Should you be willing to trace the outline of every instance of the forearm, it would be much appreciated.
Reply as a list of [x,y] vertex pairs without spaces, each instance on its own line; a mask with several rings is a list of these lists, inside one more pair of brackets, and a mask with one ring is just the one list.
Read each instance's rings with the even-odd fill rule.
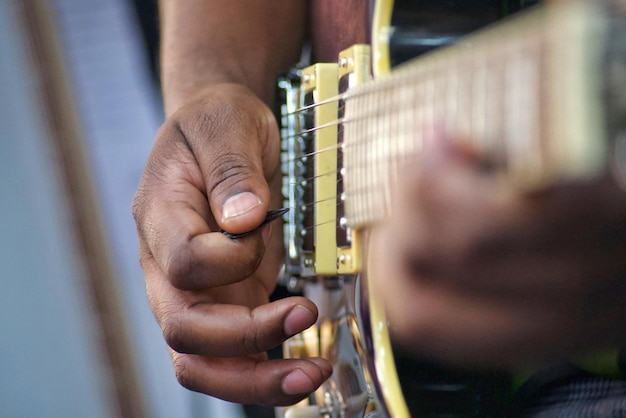
[[238,0],[161,0],[161,24],[162,28],[161,57],[162,85],[167,115],[172,113],[200,88],[212,83],[233,82],[246,85],[267,103],[272,101],[275,77],[298,60],[306,21],[304,17],[306,2],[302,0],[268,0],[261,2]]

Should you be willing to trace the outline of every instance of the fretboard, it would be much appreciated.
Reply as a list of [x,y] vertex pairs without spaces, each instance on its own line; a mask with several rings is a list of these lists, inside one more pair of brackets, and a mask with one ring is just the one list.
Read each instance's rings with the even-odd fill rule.
[[385,218],[391,211],[391,191],[408,164],[420,165],[420,151],[425,139],[431,137],[436,126],[443,126],[449,139],[462,141],[495,166],[497,175],[523,190],[541,188],[557,180],[597,175],[605,167],[606,144],[604,128],[605,121],[602,96],[602,64],[605,58],[606,30],[600,7],[594,1],[572,1],[560,6],[542,7],[471,36],[453,47],[426,55],[394,71],[389,75],[350,91],[345,110],[344,175],[347,217],[352,227],[359,227]]

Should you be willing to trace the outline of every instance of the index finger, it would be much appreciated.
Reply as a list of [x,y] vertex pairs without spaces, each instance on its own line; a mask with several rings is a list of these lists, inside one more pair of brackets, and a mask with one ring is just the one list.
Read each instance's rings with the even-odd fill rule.
[[191,185],[180,184],[177,190],[163,190],[159,193],[160,201],[151,201],[142,208],[141,217],[137,217],[138,228],[143,229],[140,235],[143,250],[149,252],[168,280],[178,288],[187,290],[224,285],[238,281],[250,276],[256,269],[261,261],[264,251],[263,239],[259,231],[238,240],[233,240],[222,234],[217,226],[209,226],[211,219],[206,201],[202,194]]
[[[133,203],[133,210],[140,238],[146,250],[152,255],[167,278],[178,287],[184,289],[194,289],[231,283],[249,276],[259,264],[263,253],[263,245],[260,235],[256,234],[236,242],[229,240],[221,234],[206,195],[204,177],[197,160],[181,132],[170,125],[164,125],[160,132],[145,170]],[[260,201],[257,209],[248,214],[252,226],[261,223],[268,203]],[[253,219],[259,217],[258,222]]]
[[222,399],[243,404],[258,404],[276,406],[294,404],[307,396],[323,383],[332,373],[332,366],[325,360],[316,358],[306,359],[270,360],[260,360],[252,357],[236,358],[211,358],[171,353],[177,377],[181,385],[191,390],[209,394]]

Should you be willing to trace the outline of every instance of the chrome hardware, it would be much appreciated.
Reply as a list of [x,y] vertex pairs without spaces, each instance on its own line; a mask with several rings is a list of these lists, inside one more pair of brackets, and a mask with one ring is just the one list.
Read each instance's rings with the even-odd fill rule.
[[284,101],[281,107],[281,156],[283,179],[282,191],[285,207],[291,210],[285,215],[284,234],[284,243],[287,254],[284,267],[278,282],[297,292],[302,285],[302,277],[312,276],[312,266],[306,262],[306,257],[303,253],[303,244],[307,234],[304,220],[307,207],[304,203],[304,198],[310,185],[306,177],[306,157],[302,157],[306,152],[306,139],[302,133],[305,129],[305,115],[298,110],[304,106],[304,97],[300,89],[301,71],[294,70],[279,81],[278,85],[284,97]]

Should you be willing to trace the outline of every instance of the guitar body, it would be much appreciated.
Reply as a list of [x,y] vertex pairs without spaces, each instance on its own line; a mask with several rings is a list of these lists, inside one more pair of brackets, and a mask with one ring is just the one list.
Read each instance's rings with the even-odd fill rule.
[[[362,332],[369,337],[367,351],[370,355],[367,366],[375,377],[373,383],[379,396],[378,407],[383,416],[440,417],[454,418],[499,416],[511,392],[511,377],[503,373],[478,373],[470,371],[452,370],[427,361],[420,361],[412,356],[395,350],[387,343],[389,335],[377,335],[370,327]],[[510,0],[456,0],[444,2],[435,0],[395,0],[391,2],[379,1],[374,32],[379,33],[379,46],[375,40],[372,46],[388,57],[374,65],[374,73],[381,78],[394,68],[415,58],[439,48],[444,48],[457,42],[469,34],[536,3],[538,1]],[[361,297],[363,322],[369,325],[372,321],[372,310],[382,310],[374,295],[368,294],[365,277]],[[376,362],[377,351],[391,350],[394,354]],[[375,312],[373,323],[384,321],[384,312]],[[397,379],[398,384],[393,383],[392,388],[384,386]]]
[[[338,59],[297,70],[279,82],[283,93],[282,130],[283,196],[289,212],[285,217],[285,249],[287,254],[282,281],[291,290],[303,293],[317,304],[320,314],[317,325],[284,343],[285,357],[324,357],[334,365],[334,375],[304,403],[277,412],[286,418],[341,418],[467,417],[498,416],[511,391],[510,377],[502,374],[451,370],[392,351],[384,309],[375,292],[369,292],[372,281],[381,282],[385,278],[368,276],[368,239],[370,228],[392,214],[389,192],[399,177],[399,167],[409,162],[418,164],[421,134],[443,115],[454,137],[480,139],[469,145],[495,162],[496,174],[520,189],[537,189],[560,179],[596,176],[605,170],[607,144],[623,126],[613,127],[606,124],[626,113],[622,100],[603,102],[602,91],[609,91],[622,80],[602,80],[604,59],[626,63],[626,49],[606,42],[608,31],[623,31],[623,22],[618,19],[603,27],[608,5],[621,0],[573,0],[566,6],[537,7],[496,25],[491,24],[536,2],[525,0],[379,0],[371,11],[364,2],[346,1],[338,8],[344,12],[328,16],[328,0],[312,1],[312,18],[322,29],[312,32],[313,56],[327,60],[341,49]],[[374,16],[371,31],[360,25],[343,25],[341,17],[352,7],[358,17]],[[525,109],[521,117],[491,117],[504,109]],[[372,45],[345,46],[369,37]],[[603,55],[588,46],[607,45]],[[330,37],[338,40],[334,46],[324,45]],[[468,36],[484,26],[495,26]],[[533,143],[519,142],[528,137]]]
[[388,42],[391,68],[437,48],[444,47],[456,42],[468,34],[499,20],[522,9],[538,2],[537,0],[459,0],[446,1],[427,0],[393,0],[390,27],[391,31]]

